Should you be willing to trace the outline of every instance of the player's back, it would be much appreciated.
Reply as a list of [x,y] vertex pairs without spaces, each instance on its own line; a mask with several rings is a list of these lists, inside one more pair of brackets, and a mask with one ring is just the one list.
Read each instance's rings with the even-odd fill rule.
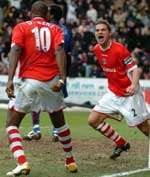
[[21,65],[19,77],[27,78],[25,77],[30,78],[41,80],[48,80],[52,78],[57,74],[59,74],[59,72],[57,64],[55,57],[55,51],[59,44],[60,45],[63,41],[63,33],[61,29],[56,25],[47,23],[43,18],[35,18],[30,21],[25,22],[18,24],[15,28],[13,32],[12,42],[18,44],[24,49],[20,58],[20,67]]

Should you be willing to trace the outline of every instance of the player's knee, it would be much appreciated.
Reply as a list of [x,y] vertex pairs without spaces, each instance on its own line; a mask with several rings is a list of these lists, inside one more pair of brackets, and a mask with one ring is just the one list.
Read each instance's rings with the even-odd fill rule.
[[97,124],[97,122],[93,119],[89,117],[88,120],[88,125],[94,128],[98,127],[96,126]]
[[146,121],[142,123],[137,126],[139,130],[140,129],[146,136],[149,136],[150,132],[150,128],[148,122],[149,121]]
[[15,111],[9,112],[8,110],[8,113],[6,123],[6,127],[13,126],[19,127],[20,124],[25,115],[25,113],[20,113]]
[[92,112],[89,116],[88,121],[88,125],[92,127],[93,128],[97,128],[99,124],[103,122],[103,118],[100,116],[96,114],[92,114]]
[[142,131],[145,135],[145,136],[149,137],[150,134],[148,128],[143,128]]

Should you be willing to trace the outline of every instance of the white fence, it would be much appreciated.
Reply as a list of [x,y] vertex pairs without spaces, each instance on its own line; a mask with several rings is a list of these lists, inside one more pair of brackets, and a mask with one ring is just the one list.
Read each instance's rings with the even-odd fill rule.
[[[68,78],[67,81],[67,88],[69,96],[65,99],[66,103],[82,104],[86,102],[89,102],[94,105],[97,101],[106,91],[107,87],[107,83],[106,79],[94,78]],[[7,96],[5,92],[7,79],[7,76],[0,75],[0,102],[9,100],[8,99]],[[149,105],[150,105],[150,81],[148,80],[140,80],[141,86],[142,84],[143,91],[145,98],[146,103]],[[18,82],[16,78],[15,80],[16,84]]]

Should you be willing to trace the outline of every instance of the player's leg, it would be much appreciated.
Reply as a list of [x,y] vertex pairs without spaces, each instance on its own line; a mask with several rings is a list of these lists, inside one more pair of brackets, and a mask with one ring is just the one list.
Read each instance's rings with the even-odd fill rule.
[[24,174],[26,175],[29,174],[30,170],[30,168],[23,150],[22,139],[18,128],[22,120],[26,113],[30,112],[33,110],[38,110],[40,107],[39,96],[38,98],[37,92],[36,92],[39,87],[37,81],[29,79],[24,79],[18,89],[13,105],[11,106],[12,110],[12,112],[9,112],[6,126],[8,136],[10,145],[10,148],[13,154],[15,159],[17,159],[17,164],[18,164],[16,168],[7,173],[8,176],[18,176]]
[[93,109],[89,116],[88,121],[88,123],[91,127],[99,132],[109,139],[113,141],[116,145],[115,149],[114,149],[112,154],[110,157],[110,158],[115,159],[120,156],[120,155],[123,151],[127,151],[130,147],[130,145],[123,137],[119,135],[117,131],[113,129],[113,127],[106,122],[105,121],[106,118],[110,118],[111,114],[112,114],[117,111],[116,100],[116,96],[110,92],[110,93],[105,94],[95,107]]
[[62,110],[59,110],[59,111],[51,113],[49,113],[50,117],[54,127],[56,128],[58,137],[60,142],[63,146],[63,149],[65,153],[66,158],[65,163],[66,168],[71,172],[76,172],[77,170],[77,166],[75,162],[75,160],[72,153],[72,145],[70,133],[70,130],[68,126],[65,122],[65,120],[64,115]]
[[32,127],[33,125],[32,129],[33,130],[28,133],[28,134],[23,137],[24,140],[29,141],[33,140],[37,140],[41,139],[40,123],[40,111],[38,112],[32,111],[31,113],[32,123]]
[[7,119],[6,127],[6,131],[8,136],[10,146],[10,150],[13,154],[14,158],[17,160],[17,164],[18,164],[16,168],[11,171],[10,170],[7,174],[7,176],[19,175],[24,174],[26,175],[29,174],[30,170],[29,163],[28,165],[27,159],[24,153],[22,142],[22,139],[18,129],[20,124],[22,120],[25,115],[24,113],[20,113],[13,110],[8,110]]
[[32,116],[32,120],[33,130],[35,134],[37,134],[41,133],[40,128],[40,111],[38,112],[32,111],[31,116]]
[[142,132],[144,132],[142,133],[146,136],[149,136],[150,134],[150,126],[149,122],[150,118],[149,120],[146,120],[138,125],[137,126],[138,129]]
[[[52,142],[58,142],[58,139],[57,130],[54,126],[52,129]],[[67,86],[67,82],[66,79],[62,88],[62,90],[64,98],[68,97]],[[68,60],[67,59],[67,61],[68,61]]]
[[77,170],[77,166],[75,162],[75,160],[72,153],[72,145],[70,133],[70,130],[68,126],[65,122],[63,111],[62,111],[65,106],[64,99],[64,97],[62,91],[58,92],[55,92],[51,89],[55,83],[59,80],[59,76],[57,76],[50,81],[45,84],[45,83],[43,84],[41,83],[43,90],[43,91],[39,93],[40,95],[41,109],[45,110],[50,113],[49,114],[53,125],[57,130],[58,137],[60,142],[63,146],[63,149],[65,153],[66,157],[65,161],[65,165],[70,172],[76,172]]
[[92,111],[90,115],[89,114],[88,123],[89,125],[96,130],[109,139],[113,141],[116,145],[115,149],[113,151],[112,156],[111,154],[110,158],[115,159],[120,156],[121,152],[128,150],[130,148],[130,144],[121,136],[118,133],[111,125],[106,122],[105,121],[106,118],[109,118],[109,116],[102,113],[97,112],[93,111]]
[[58,140],[57,127],[56,129],[53,125],[52,130],[52,142],[58,142],[60,140]]

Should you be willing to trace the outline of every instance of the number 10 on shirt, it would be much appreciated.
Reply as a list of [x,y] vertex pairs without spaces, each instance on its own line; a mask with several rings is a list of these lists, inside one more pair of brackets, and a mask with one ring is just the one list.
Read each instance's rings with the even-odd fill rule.
[[49,28],[45,27],[40,28],[36,27],[32,29],[32,33],[34,34],[36,46],[37,49],[44,52],[48,52],[49,48],[50,49],[51,42],[50,38],[51,40],[51,36]]

